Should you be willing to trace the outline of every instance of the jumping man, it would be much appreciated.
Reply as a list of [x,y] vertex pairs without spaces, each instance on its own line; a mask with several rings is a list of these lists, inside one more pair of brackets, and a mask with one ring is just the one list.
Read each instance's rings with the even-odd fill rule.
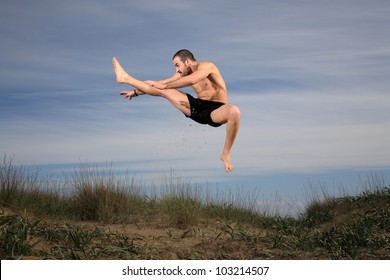
[[[173,76],[161,81],[140,81],[129,75],[123,68],[115,57],[113,59],[113,64],[117,82],[130,85],[137,89],[130,91],[122,91],[120,94],[130,99],[143,94],[164,97],[174,106],[188,117],[199,123],[217,127],[226,124],[226,136],[223,151],[220,157],[224,164],[225,171],[230,173],[233,169],[233,165],[230,158],[230,153],[240,125],[240,111],[238,107],[232,104],[228,103],[227,92],[225,83],[218,69],[214,63],[210,62],[198,62],[190,51],[186,50],[179,50],[173,57],[173,62],[176,72]],[[193,88],[198,98],[195,98],[177,89],[190,86]]]

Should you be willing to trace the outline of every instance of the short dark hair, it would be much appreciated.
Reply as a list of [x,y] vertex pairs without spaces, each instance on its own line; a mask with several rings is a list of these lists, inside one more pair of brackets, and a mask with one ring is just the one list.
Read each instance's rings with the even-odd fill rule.
[[177,53],[173,56],[172,61],[175,57],[179,57],[182,62],[183,62],[188,58],[193,61],[196,61],[196,59],[195,59],[193,54],[188,50],[187,49],[183,49],[176,52]]

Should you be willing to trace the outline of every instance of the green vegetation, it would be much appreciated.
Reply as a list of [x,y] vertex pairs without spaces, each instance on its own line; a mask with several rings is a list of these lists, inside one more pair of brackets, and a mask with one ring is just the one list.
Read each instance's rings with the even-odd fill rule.
[[196,188],[172,175],[162,184],[163,194],[149,197],[140,193],[141,184],[133,179],[114,176],[113,172],[81,165],[70,180],[64,183],[40,179],[37,173],[30,174],[21,166],[15,166],[12,161],[5,158],[0,165],[0,259],[7,259],[390,259],[390,189],[380,176],[374,175],[367,179],[365,191],[356,196],[332,197],[322,190],[324,195],[315,194],[303,213],[297,218],[269,215],[266,210],[262,215],[255,211],[255,198],[248,195],[224,193],[218,201],[213,201],[202,188]]

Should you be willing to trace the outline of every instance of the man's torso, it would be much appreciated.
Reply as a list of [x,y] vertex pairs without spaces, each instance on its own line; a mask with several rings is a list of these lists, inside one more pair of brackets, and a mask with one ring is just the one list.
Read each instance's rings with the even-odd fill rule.
[[[192,87],[197,95],[200,99],[216,101],[221,102],[227,104],[227,92],[225,83],[222,77],[219,72],[218,68],[213,64],[212,71],[208,77],[193,85]],[[206,62],[200,62],[203,63],[208,63]]]

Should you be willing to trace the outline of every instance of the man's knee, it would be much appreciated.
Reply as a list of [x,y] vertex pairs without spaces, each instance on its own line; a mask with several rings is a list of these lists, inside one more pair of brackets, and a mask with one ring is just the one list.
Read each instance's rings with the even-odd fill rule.
[[172,93],[172,89],[163,89],[165,90],[160,90],[160,96],[168,99],[171,94],[169,93]]
[[235,105],[230,105],[229,110],[229,119],[235,120],[239,120],[241,115],[240,109]]

